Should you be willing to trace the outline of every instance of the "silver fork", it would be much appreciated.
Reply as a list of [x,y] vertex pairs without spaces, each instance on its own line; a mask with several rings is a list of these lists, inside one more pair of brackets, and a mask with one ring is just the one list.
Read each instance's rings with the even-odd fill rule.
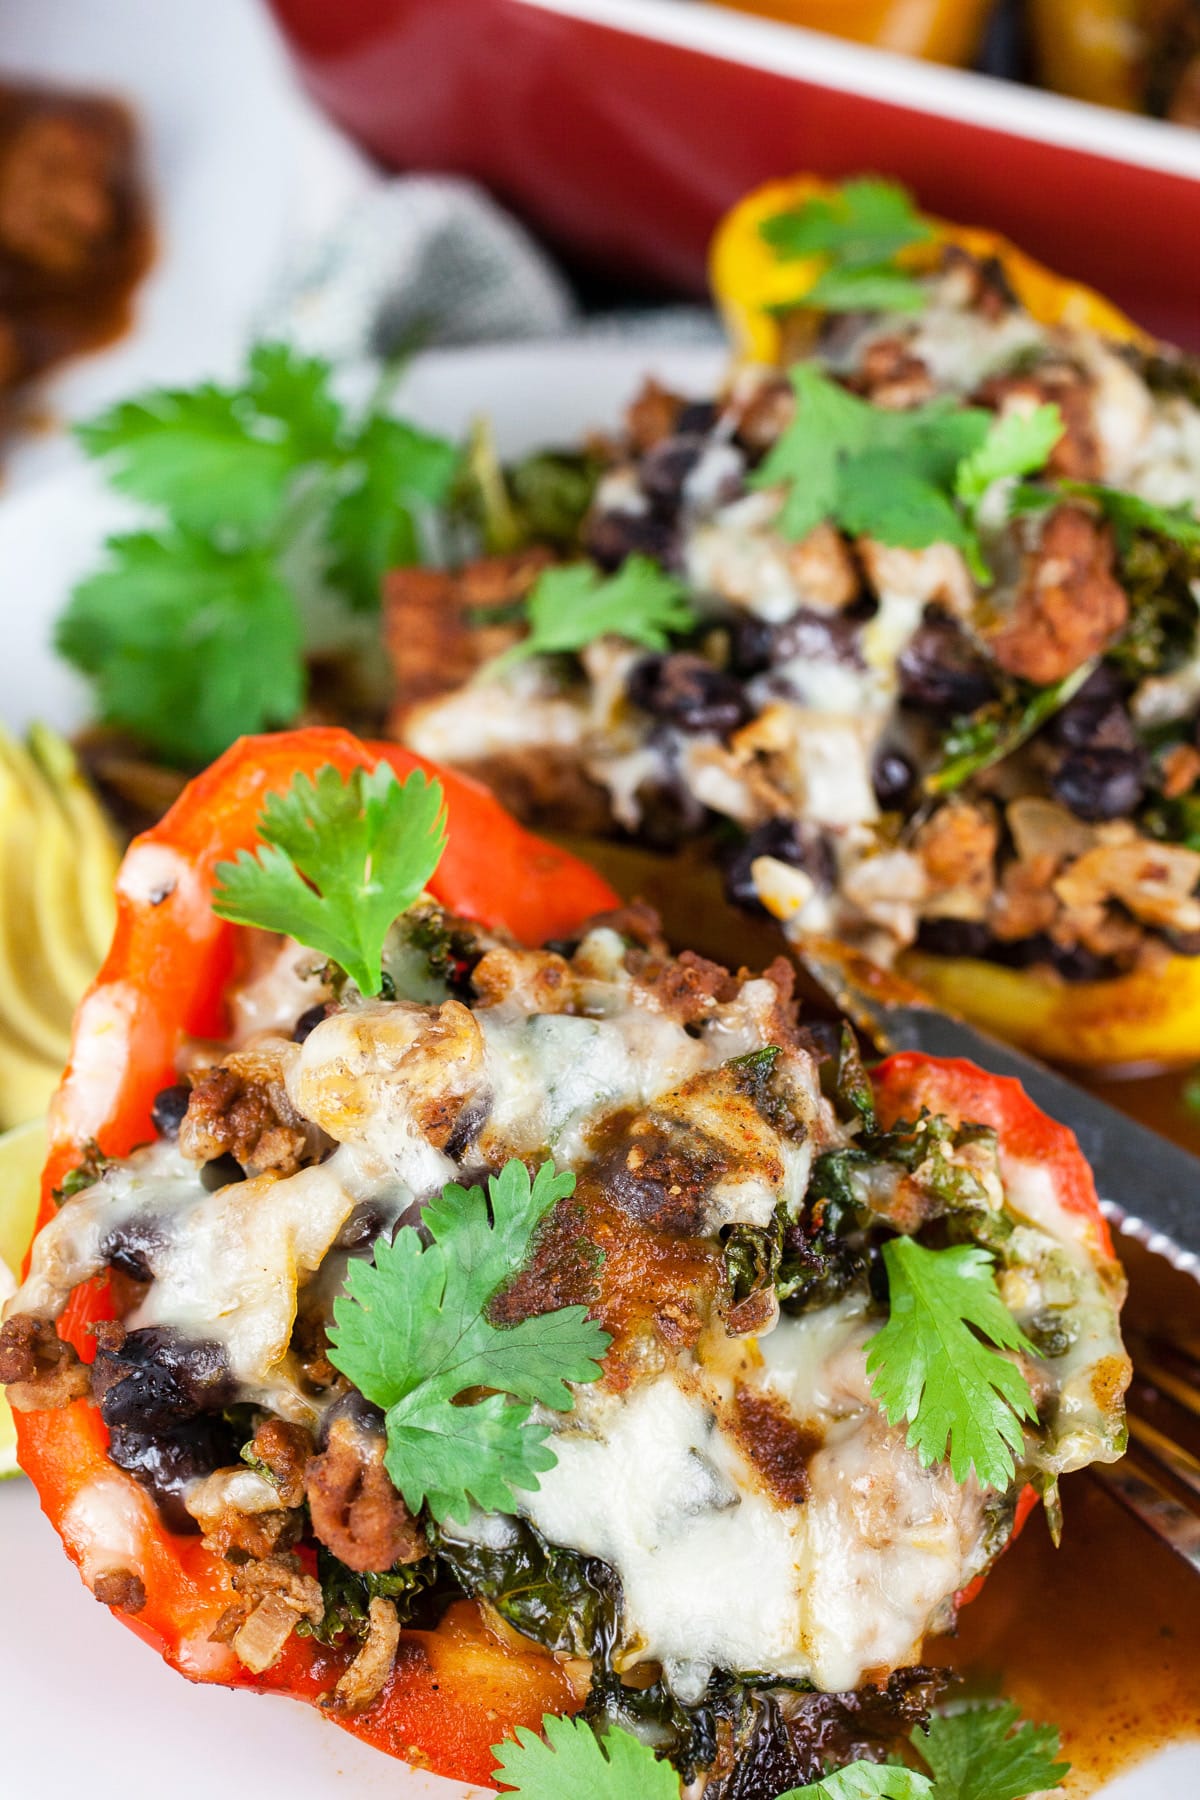
[[1092,1464],[1089,1473],[1152,1534],[1200,1574],[1200,1459],[1173,1434],[1181,1429],[1196,1436],[1200,1413],[1200,1359],[1176,1344],[1135,1336],[1126,1341],[1134,1366],[1134,1378],[1126,1398],[1129,1444],[1126,1455],[1114,1465]]

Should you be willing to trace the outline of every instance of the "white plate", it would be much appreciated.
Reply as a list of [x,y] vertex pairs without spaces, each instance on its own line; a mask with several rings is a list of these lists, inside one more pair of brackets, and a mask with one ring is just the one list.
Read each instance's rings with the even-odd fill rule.
[[[211,1800],[216,1787],[247,1795],[271,1788],[294,1800],[461,1799],[479,1791],[412,1772],[336,1730],[299,1704],[187,1684],[105,1613],[84,1590],[24,1481],[0,1487],[0,1794],[105,1800]],[[648,370],[685,393],[709,392],[722,367],[719,352],[557,343],[430,353],[416,362],[396,406],[429,428],[456,435],[480,411],[491,416],[502,452],[511,456],[547,443],[572,443],[589,427],[612,425]],[[55,666],[47,633],[71,580],[90,564],[115,508],[81,470],[0,508],[0,570],[19,604],[6,621],[6,654],[0,665],[0,721],[12,727],[38,715],[68,726],[82,717],[83,695]],[[1195,1800],[1200,1790],[1200,1743],[1177,1746],[1105,1788],[1105,1800]],[[16,668],[12,657],[12,627],[17,631]]]

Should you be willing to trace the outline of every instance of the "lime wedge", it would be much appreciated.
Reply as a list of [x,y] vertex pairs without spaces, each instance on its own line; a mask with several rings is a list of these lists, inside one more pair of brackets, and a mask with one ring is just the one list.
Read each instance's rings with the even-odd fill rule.
[[[37,1119],[0,1135],[0,1303],[15,1289],[19,1267],[31,1235],[39,1201],[40,1177],[45,1155],[45,1123]],[[20,1473],[16,1460],[16,1435],[11,1411],[0,1389],[0,1481]]]

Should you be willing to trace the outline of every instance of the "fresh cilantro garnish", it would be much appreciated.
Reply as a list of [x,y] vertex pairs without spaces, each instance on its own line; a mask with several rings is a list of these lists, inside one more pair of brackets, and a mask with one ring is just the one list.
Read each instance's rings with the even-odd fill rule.
[[548,569],[539,578],[526,601],[528,635],[481,670],[481,679],[492,680],[528,657],[578,651],[605,634],[615,634],[650,650],[667,649],[671,634],[687,630],[695,621],[682,584],[646,556],[631,556],[614,575],[605,577],[589,562]]
[[167,528],[161,533],[124,534],[107,540],[107,565],[78,585],[58,626],[56,643],[63,656],[93,680],[100,717],[128,729],[165,755],[190,765],[217,756],[237,735],[285,725],[295,717],[305,696],[301,628],[294,601],[268,553],[258,549],[227,550],[189,530]]
[[340,965],[365,995],[379,995],[383,984],[382,947],[392,923],[418,898],[435,871],[447,842],[442,784],[414,770],[401,785],[389,763],[382,762],[371,770],[356,768],[345,779],[333,765],[320,768],[314,780],[298,773],[286,794],[269,793],[258,825],[264,846],[217,865],[213,907],[217,915],[242,924],[285,933]]
[[[913,1744],[929,1767],[933,1778],[899,1764],[858,1761],[830,1772],[811,1784],[787,1790],[777,1800],[1026,1800],[1030,1794],[1059,1787],[1070,1766],[1056,1761],[1059,1739],[1053,1727],[1019,1722],[1015,1705],[979,1705],[932,1719],[927,1729],[915,1732]],[[494,1746],[496,1772],[519,1800],[680,1800],[679,1775],[628,1731],[610,1726],[600,1737],[582,1720],[545,1715],[542,1738],[519,1726],[515,1738]]]
[[928,1777],[899,1765],[883,1765],[859,1760],[829,1774],[817,1782],[790,1790],[778,1800],[924,1800],[935,1793]]
[[418,559],[418,515],[447,498],[459,459],[452,445],[386,416],[383,387],[360,414],[352,414],[332,395],[328,364],[270,343],[253,350],[241,385],[159,390],[115,407],[77,432],[86,451],[106,463],[113,485],[161,515],[152,530],[108,539],[106,565],[76,588],[57,631],[60,651],[95,682],[101,717],[134,732],[153,748],[188,765],[211,759],[242,733],[291,722],[301,707],[305,690],[303,613],[293,583],[326,588],[352,610],[374,607],[385,568]]
[[777,526],[784,535],[800,540],[829,516],[850,533],[868,532],[884,541],[919,547],[944,536],[961,542],[963,527],[953,505],[953,481],[959,462],[981,444],[992,416],[981,409],[963,408],[947,397],[905,411],[885,411],[854,395],[812,363],[799,363],[789,372],[796,400],[795,416],[752,478],[752,485],[768,488],[782,483],[788,488]]
[[[527,1260],[539,1225],[556,1202],[574,1191],[574,1176],[542,1163],[532,1184],[525,1166],[514,1158],[483,1188],[450,1185],[424,1208],[422,1219],[429,1243],[412,1227],[403,1228],[392,1243],[378,1240],[373,1263],[352,1262],[344,1294],[335,1301],[329,1358],[386,1416],[388,1473],[414,1515],[426,1501],[435,1520],[467,1519],[472,1502],[487,1511],[515,1512],[514,1489],[537,1489],[537,1475],[556,1465],[546,1425],[529,1422],[531,1402],[562,1412],[574,1407],[568,1384],[595,1381],[609,1337],[581,1306],[567,1307],[503,1326],[492,1325],[487,1310],[498,1292]],[[489,1397],[455,1405],[472,1389],[490,1389]]]
[[914,1733],[914,1744],[933,1774],[935,1800],[1023,1800],[1032,1793],[1059,1788],[1071,1765],[1058,1761],[1059,1735],[1053,1726],[1021,1722],[1015,1704],[978,1705],[931,1719],[928,1729]]
[[543,1719],[544,1740],[525,1727],[517,1727],[516,1738],[492,1747],[497,1760],[496,1773],[520,1800],[680,1800],[680,1779],[669,1763],[658,1759],[652,1750],[628,1732],[615,1727],[600,1737],[584,1721],[547,1714]]
[[1003,760],[1027,741],[1077,693],[1097,667],[1098,658],[1092,658],[1055,684],[1031,689],[1022,683],[1008,702],[991,703],[970,717],[956,720],[941,740],[941,763],[925,777],[924,788],[931,794],[948,794],[963,785],[969,778]]
[[972,1245],[930,1249],[902,1236],[882,1246],[889,1287],[889,1320],[870,1341],[866,1360],[873,1392],[891,1424],[908,1421],[908,1438],[924,1466],[947,1457],[956,1482],[965,1482],[972,1466],[981,1484],[1005,1490],[1014,1475],[1014,1454],[1023,1444],[1021,1421],[1036,1419],[1036,1407],[1023,1373],[1000,1351],[1032,1351],[1033,1347],[999,1297],[990,1253]]
[[800,540],[827,518],[852,535],[867,535],[882,543],[916,549],[944,541],[960,547],[980,581],[990,579],[974,527],[979,503],[992,481],[1040,467],[1062,431],[1057,407],[1044,407],[1019,422],[961,405],[947,395],[921,406],[897,411],[876,407],[854,395],[812,363],[798,363],[789,375],[796,397],[796,414],[751,479],[752,486],[786,488],[776,528],[785,536]]
[[849,181],[829,197],[817,197],[763,220],[759,233],[781,261],[822,257],[826,264],[815,282],[796,303],[821,310],[919,310],[925,298],[921,283],[895,265],[900,251],[933,240],[934,232],[915,210],[904,188],[876,178],[867,177]]
[[997,417],[981,445],[963,460],[957,471],[955,484],[957,497],[973,514],[990,486],[998,480],[1025,475],[1043,468],[1063,434],[1064,422],[1059,406],[1045,402],[1029,412],[1013,412]]

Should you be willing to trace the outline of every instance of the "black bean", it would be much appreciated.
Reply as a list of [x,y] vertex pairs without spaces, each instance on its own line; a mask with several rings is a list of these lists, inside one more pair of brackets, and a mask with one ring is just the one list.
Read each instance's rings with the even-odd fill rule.
[[463,1107],[444,1145],[444,1153],[453,1159],[459,1158],[478,1136],[491,1111],[492,1097],[488,1094],[476,1096]]
[[1098,956],[1081,945],[1068,946],[1060,944],[1043,932],[1020,939],[993,943],[989,959],[1008,967],[1026,969],[1042,964],[1051,966],[1065,982],[1081,982],[1105,979],[1116,973],[1116,966],[1112,959]]
[[123,1225],[110,1230],[102,1239],[99,1248],[100,1255],[106,1264],[137,1281],[150,1281],[153,1277],[153,1257],[164,1248],[165,1238],[160,1222],[142,1217],[135,1217]]
[[309,1008],[299,1016],[293,1029],[292,1040],[297,1043],[304,1043],[318,1025],[323,1022],[329,1013],[328,1003],[323,1002]]
[[730,902],[760,913],[764,912],[752,874],[752,866],[757,857],[768,856],[804,871],[821,891],[830,892],[836,883],[836,861],[830,844],[817,827],[807,822],[777,816],[759,827],[731,852],[727,852],[722,862],[725,892]]
[[774,658],[776,628],[752,614],[740,613],[729,627],[730,667],[737,676],[749,677],[762,672],[770,667]]
[[685,404],[678,415],[676,422],[676,431],[678,435],[706,434],[711,431],[719,416],[720,409],[716,402],[708,401],[693,401]]
[[162,1139],[175,1140],[188,1107],[191,1090],[187,1084],[176,1084],[160,1090],[152,1103],[151,1116],[156,1133]]
[[331,1426],[340,1418],[347,1418],[361,1431],[369,1435],[383,1437],[386,1429],[385,1415],[382,1410],[364,1398],[356,1389],[350,1388],[336,1399],[323,1413],[317,1430],[316,1445],[318,1450],[325,1450]]
[[200,1413],[218,1411],[233,1401],[235,1386],[222,1345],[212,1341],[191,1341],[167,1327],[147,1327],[128,1332],[118,1350],[98,1349],[94,1365],[94,1389],[100,1397],[100,1411],[108,1427],[125,1426],[142,1431],[153,1431],[194,1417]]
[[615,570],[633,554],[645,555],[672,569],[677,566],[680,548],[678,522],[674,517],[666,518],[654,511],[639,512],[610,511],[593,513],[584,527],[585,548],[598,564],[606,570]]
[[752,710],[742,686],[735,677],[687,651],[645,656],[634,665],[627,680],[627,691],[634,704],[655,717],[665,719],[684,732],[714,732],[726,736],[747,721]]
[[909,704],[943,714],[969,714],[992,698],[995,686],[987,664],[955,622],[941,614],[930,613],[898,659],[901,697]]
[[778,663],[796,658],[819,662],[832,662],[854,667],[862,667],[859,624],[842,613],[826,614],[807,609],[800,609],[775,629],[773,660]]
[[1053,721],[1049,733],[1052,740],[1070,749],[1135,749],[1138,741],[1131,717],[1121,700],[1102,697],[1082,700],[1077,697],[1063,708]]
[[1141,802],[1145,789],[1145,758],[1137,746],[1131,749],[1122,747],[1071,750],[1062,760],[1048,780],[1053,796],[1078,817],[1092,823],[1128,817]]
[[388,1217],[380,1206],[367,1200],[356,1206],[339,1231],[335,1240],[336,1247],[343,1250],[350,1250],[362,1248],[373,1243],[383,1229]]
[[695,435],[676,435],[663,440],[646,454],[639,467],[639,478],[642,489],[651,500],[665,507],[677,506],[681,501],[685,482],[699,462],[706,448],[705,439]]
[[175,1533],[196,1534],[200,1527],[187,1511],[183,1497],[191,1482],[238,1461],[239,1435],[222,1418],[203,1417],[153,1433],[122,1425],[111,1429],[108,1453],[114,1464],[130,1473],[153,1498],[167,1527]]
[[908,756],[896,749],[882,746],[875,755],[872,773],[873,788],[877,803],[884,812],[904,810],[912,799],[916,782],[916,771]]
[[923,918],[918,927],[917,947],[933,955],[952,957],[986,958],[994,944],[992,934],[982,922],[945,916]]

